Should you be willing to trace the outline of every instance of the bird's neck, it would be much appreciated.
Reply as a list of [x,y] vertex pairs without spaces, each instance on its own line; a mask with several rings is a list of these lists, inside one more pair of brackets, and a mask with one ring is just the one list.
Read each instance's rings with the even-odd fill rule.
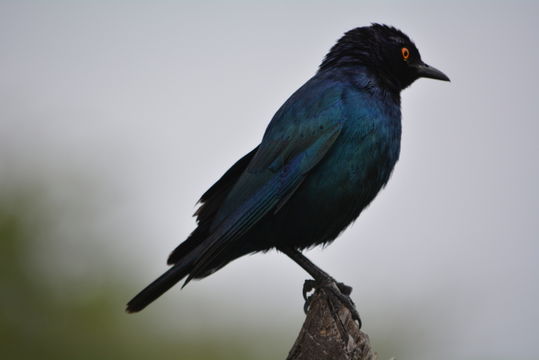
[[370,93],[374,96],[382,100],[392,102],[400,106],[400,87],[396,84],[389,82],[384,74],[376,73],[378,72],[371,71],[369,67],[360,65],[358,65],[351,67],[344,67],[337,70],[338,73],[354,86]]

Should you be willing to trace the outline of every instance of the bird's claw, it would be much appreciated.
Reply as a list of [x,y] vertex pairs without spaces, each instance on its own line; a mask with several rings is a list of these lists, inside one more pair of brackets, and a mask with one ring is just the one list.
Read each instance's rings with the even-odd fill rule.
[[332,279],[328,279],[328,281],[320,282],[309,279],[304,282],[302,294],[305,301],[304,308],[304,312],[307,313],[311,303],[313,295],[307,295],[312,291],[318,288],[323,288],[328,290],[333,295],[350,311],[352,318],[358,322],[360,329],[362,324],[359,314],[356,309],[354,303],[350,297],[353,288],[342,283],[338,282]]
[[[317,281],[311,279],[307,279],[304,283],[302,292],[304,300],[308,301],[310,297],[308,294],[312,291],[317,287]],[[341,282],[330,281],[330,283],[334,283],[343,295],[350,296],[353,288]]]
[[307,302],[310,298],[312,296],[308,296],[308,294],[316,288],[316,281],[311,279],[307,279],[304,283],[302,292],[304,300]]
[[353,288],[341,282],[335,282],[336,285],[340,291],[343,295],[350,296],[352,292]]
[[304,283],[302,291],[302,294],[305,301],[303,309],[304,309],[304,313],[307,314],[309,308],[311,303],[312,297],[314,295],[307,295],[316,288],[317,283],[315,280],[307,279]]
[[345,285],[341,283],[341,285],[346,286],[345,290],[350,291],[348,294],[344,293],[338,283],[334,283],[329,286],[325,287],[327,289],[338,299],[340,303],[346,307],[350,312],[352,319],[357,321],[360,330],[362,326],[362,322],[358,312],[355,306],[355,304],[352,300],[349,295],[351,292],[351,287]]

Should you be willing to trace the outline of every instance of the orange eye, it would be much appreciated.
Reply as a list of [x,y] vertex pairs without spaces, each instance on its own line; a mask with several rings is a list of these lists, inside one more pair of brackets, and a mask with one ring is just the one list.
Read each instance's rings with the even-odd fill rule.
[[410,52],[408,48],[404,47],[401,50],[402,55],[403,59],[403,60],[407,61],[408,60],[410,56]]

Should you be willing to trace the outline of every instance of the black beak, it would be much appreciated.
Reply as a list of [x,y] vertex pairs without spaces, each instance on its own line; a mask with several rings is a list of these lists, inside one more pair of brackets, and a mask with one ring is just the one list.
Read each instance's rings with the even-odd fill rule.
[[413,66],[416,68],[416,73],[418,77],[430,78],[445,81],[450,81],[450,80],[444,73],[437,69],[424,63],[420,62],[419,64]]

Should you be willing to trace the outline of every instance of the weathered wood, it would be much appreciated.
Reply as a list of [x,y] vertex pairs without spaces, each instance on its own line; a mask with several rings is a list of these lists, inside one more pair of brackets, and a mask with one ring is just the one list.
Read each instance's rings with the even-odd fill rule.
[[330,291],[319,287],[311,297],[310,304],[305,321],[296,341],[289,353],[287,360],[376,360],[377,356],[372,349],[367,334],[361,331],[358,323],[352,319],[351,313]]

